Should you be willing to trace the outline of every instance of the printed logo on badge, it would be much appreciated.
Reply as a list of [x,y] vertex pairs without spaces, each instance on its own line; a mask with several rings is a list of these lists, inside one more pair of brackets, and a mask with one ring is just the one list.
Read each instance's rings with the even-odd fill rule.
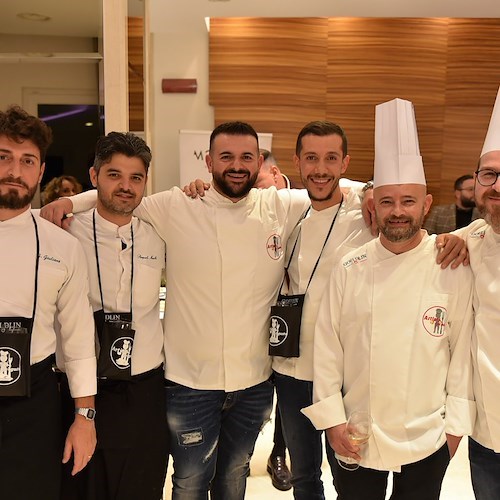
[[433,306],[427,310],[424,314],[422,318],[422,323],[426,331],[431,335],[435,337],[440,337],[444,336],[447,319],[447,311],[445,307],[439,306]]
[[110,355],[111,359],[116,367],[120,369],[126,369],[130,367],[133,344],[133,339],[130,337],[121,337],[114,341],[111,347],[110,351]]
[[288,336],[288,326],[286,322],[282,318],[278,316],[271,316],[270,337],[269,341],[270,345],[276,347],[280,345],[285,341]]
[[283,250],[281,236],[277,234],[272,234],[268,239],[266,244],[266,248],[269,256],[274,260],[278,260],[283,254]]
[[10,385],[18,381],[21,375],[21,354],[16,350],[9,347],[0,347],[0,385]]

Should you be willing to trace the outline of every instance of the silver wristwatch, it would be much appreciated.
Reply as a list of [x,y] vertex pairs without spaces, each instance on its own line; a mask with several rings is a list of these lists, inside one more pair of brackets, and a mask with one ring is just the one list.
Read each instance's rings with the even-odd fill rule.
[[81,415],[87,420],[94,420],[96,415],[96,410],[93,408],[87,407],[83,407],[81,408],[75,408],[75,414],[77,414]]

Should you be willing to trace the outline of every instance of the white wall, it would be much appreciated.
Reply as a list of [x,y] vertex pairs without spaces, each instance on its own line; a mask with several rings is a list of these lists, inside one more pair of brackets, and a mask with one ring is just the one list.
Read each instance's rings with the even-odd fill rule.
[[[0,62],[0,71],[2,75],[0,79],[0,108],[4,109],[11,104],[17,104],[23,106],[23,88],[58,89],[75,89],[90,90],[94,92],[97,100],[98,92],[97,65],[93,63],[32,63],[20,62],[12,63]],[[0,35],[0,52],[6,53],[13,52],[94,52],[93,40],[89,38],[51,37],[45,37],[41,36],[31,37],[4,35]]]
[[[202,20],[194,20],[190,25],[176,27],[175,32],[169,24],[168,17],[163,0],[150,0],[151,57],[151,84],[152,102],[151,129],[153,160],[153,192],[167,189],[179,184],[179,157],[178,134],[180,129],[212,130],[214,124],[213,109],[208,103],[208,72],[209,68],[208,47],[208,33]],[[160,81],[164,78],[197,78],[198,90],[196,94],[162,94]]]

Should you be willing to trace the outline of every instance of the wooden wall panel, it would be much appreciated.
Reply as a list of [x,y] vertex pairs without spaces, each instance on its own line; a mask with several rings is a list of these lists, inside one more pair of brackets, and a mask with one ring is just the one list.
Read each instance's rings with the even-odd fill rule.
[[398,97],[411,100],[416,104],[424,104],[443,105],[446,74],[446,56],[447,22],[441,19],[408,19],[330,18],[328,36],[328,101],[330,105],[351,103],[373,105]]
[[143,18],[133,17],[128,17],[128,57],[129,69],[128,73],[129,79],[129,130],[136,131],[144,131],[144,99],[143,56],[144,22]]
[[447,76],[446,101],[448,106],[482,106],[493,107],[494,100],[500,81],[500,19],[449,19]]
[[450,203],[453,198],[451,186],[456,178],[474,169],[484,138],[489,118],[500,81],[500,19],[427,19],[365,18],[295,19],[219,19],[212,22],[210,37],[210,99],[215,108],[216,124],[231,119],[245,119],[262,131],[269,131],[274,133],[274,150],[286,173],[294,173],[289,159],[293,154],[296,133],[310,120],[326,118],[342,125],[348,135],[351,160],[348,176],[366,181],[373,176],[374,109],[376,104],[398,97],[411,100],[415,106],[420,142],[429,189],[437,203]]
[[298,178],[292,160],[296,135],[306,122],[325,118],[326,102],[327,33],[328,25],[327,19],[310,18],[302,19],[288,18],[279,20],[268,18],[227,18],[211,20],[210,39],[210,104],[214,106],[216,124],[229,120],[241,120],[250,122],[259,132],[273,132],[273,152],[279,161],[283,171],[297,182]]
[[245,103],[249,106],[295,106],[299,107],[324,106],[326,83],[326,49],[327,19],[284,19],[277,23],[268,18],[229,18],[229,19],[211,19],[210,42],[210,104],[214,106],[240,106]]

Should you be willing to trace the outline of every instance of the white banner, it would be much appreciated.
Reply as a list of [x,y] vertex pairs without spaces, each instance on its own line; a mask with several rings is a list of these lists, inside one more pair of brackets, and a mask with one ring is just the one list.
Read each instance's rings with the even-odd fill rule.
[[[192,181],[199,178],[207,182],[211,182],[212,176],[208,171],[206,166],[205,157],[208,152],[211,131],[179,130],[180,185],[181,188]],[[258,133],[260,149],[261,148],[271,151],[272,141],[272,133]]]

